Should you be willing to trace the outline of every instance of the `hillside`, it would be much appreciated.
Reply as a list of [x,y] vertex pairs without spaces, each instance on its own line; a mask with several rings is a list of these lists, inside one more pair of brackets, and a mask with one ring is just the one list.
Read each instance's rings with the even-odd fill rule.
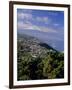
[[[59,40],[58,41],[58,36],[53,35],[55,36],[53,37],[52,38],[53,34],[52,33],[44,32],[36,30],[18,30],[17,32],[22,35],[25,34],[29,35],[30,36],[34,37],[38,39],[44,43],[48,44],[50,46],[59,51],[64,51],[64,41],[62,40],[63,41]],[[60,36],[60,38],[61,38],[61,37]]]
[[22,35],[18,34],[18,43],[22,44],[21,45],[21,51],[24,51],[27,52],[25,51],[29,52],[32,56],[37,56],[45,54],[51,51],[54,52],[56,52],[56,50],[47,44],[40,41],[38,39],[31,36],[26,35],[24,34]]
[[64,73],[64,57],[63,53],[61,53],[56,50],[47,44],[42,42],[36,38],[34,37],[23,34],[18,34],[17,49],[18,47],[17,51],[18,49],[17,59],[18,57],[18,80],[29,80],[33,79],[31,80],[38,79],[47,79],[47,78],[49,79],[54,78],[52,79],[57,78],[63,78],[64,76],[63,71]]

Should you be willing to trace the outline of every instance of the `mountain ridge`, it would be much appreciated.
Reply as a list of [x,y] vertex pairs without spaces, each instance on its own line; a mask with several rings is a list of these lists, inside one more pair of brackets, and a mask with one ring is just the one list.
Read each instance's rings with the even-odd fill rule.
[[54,48],[59,51],[64,51],[64,41],[62,40],[58,40],[57,37],[59,36],[51,37],[55,35],[54,34],[49,32],[43,32],[35,30],[18,30],[17,32],[23,35],[24,34],[28,34],[26,35],[32,36],[36,38],[45,43],[46,43]]
[[50,52],[59,52],[47,44],[39,41],[39,40],[34,37],[29,36],[25,34],[22,35],[18,34],[18,43],[20,43],[22,48],[22,51],[27,52],[28,52],[33,56],[39,56],[40,55],[41,56],[46,54]]

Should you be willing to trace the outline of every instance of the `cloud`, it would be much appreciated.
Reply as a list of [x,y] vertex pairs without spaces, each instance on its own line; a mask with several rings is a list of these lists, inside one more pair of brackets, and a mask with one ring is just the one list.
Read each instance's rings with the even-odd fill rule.
[[26,20],[31,19],[32,19],[32,14],[28,13],[26,13],[20,12],[22,13],[17,13],[17,18],[22,20],[23,19],[28,19]]
[[19,21],[17,25],[17,28],[20,29],[25,30],[23,29],[30,30],[39,30],[41,29],[37,26],[32,24],[33,23],[27,22],[25,23],[21,21]]
[[52,24],[55,26],[60,26],[60,24],[56,23]]
[[36,21],[41,22],[47,24],[48,24],[49,20],[49,18],[47,17],[38,17],[37,15],[36,20]]
[[41,31],[45,32],[56,33],[57,33],[57,31],[51,28],[45,27],[41,26],[43,27],[40,27]]
[[58,12],[54,11],[49,11],[48,14],[53,16],[57,16],[58,14]]
[[22,29],[22,30],[26,29],[27,30],[36,30],[44,32],[57,33],[57,31],[51,28],[45,27],[46,26],[41,26],[35,25],[30,22],[23,23],[25,22],[21,21],[18,21],[17,26],[18,29]]
[[17,28],[20,29],[32,29],[32,24],[29,22],[23,23],[25,22],[19,21],[17,24]]
[[44,17],[38,17],[40,16],[33,17],[35,16],[31,14],[33,13],[29,13],[25,12],[27,13],[23,12],[18,12],[17,15],[18,20],[22,20],[27,21],[28,20],[35,21],[41,23],[47,24],[51,21],[50,20],[48,17],[42,16]]

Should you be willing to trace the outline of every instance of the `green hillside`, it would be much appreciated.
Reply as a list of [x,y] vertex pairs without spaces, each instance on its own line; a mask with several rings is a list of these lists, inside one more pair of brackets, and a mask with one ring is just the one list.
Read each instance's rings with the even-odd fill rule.
[[20,80],[30,80],[45,79],[53,79],[60,78],[64,78],[64,53],[59,52],[50,46],[45,43],[44,43],[40,41],[36,38],[26,35],[19,35],[18,33],[17,48],[17,68],[18,66],[17,71],[18,74],[17,79]]

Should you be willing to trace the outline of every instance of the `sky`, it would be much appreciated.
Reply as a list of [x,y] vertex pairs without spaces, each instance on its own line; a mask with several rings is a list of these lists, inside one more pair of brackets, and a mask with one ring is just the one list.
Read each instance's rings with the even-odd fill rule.
[[45,10],[41,10],[25,9],[17,9],[17,30],[22,32],[23,33],[28,34],[28,35],[36,37],[45,42],[48,44],[49,44],[53,47],[60,51],[64,51],[64,13],[63,11],[59,11]]

